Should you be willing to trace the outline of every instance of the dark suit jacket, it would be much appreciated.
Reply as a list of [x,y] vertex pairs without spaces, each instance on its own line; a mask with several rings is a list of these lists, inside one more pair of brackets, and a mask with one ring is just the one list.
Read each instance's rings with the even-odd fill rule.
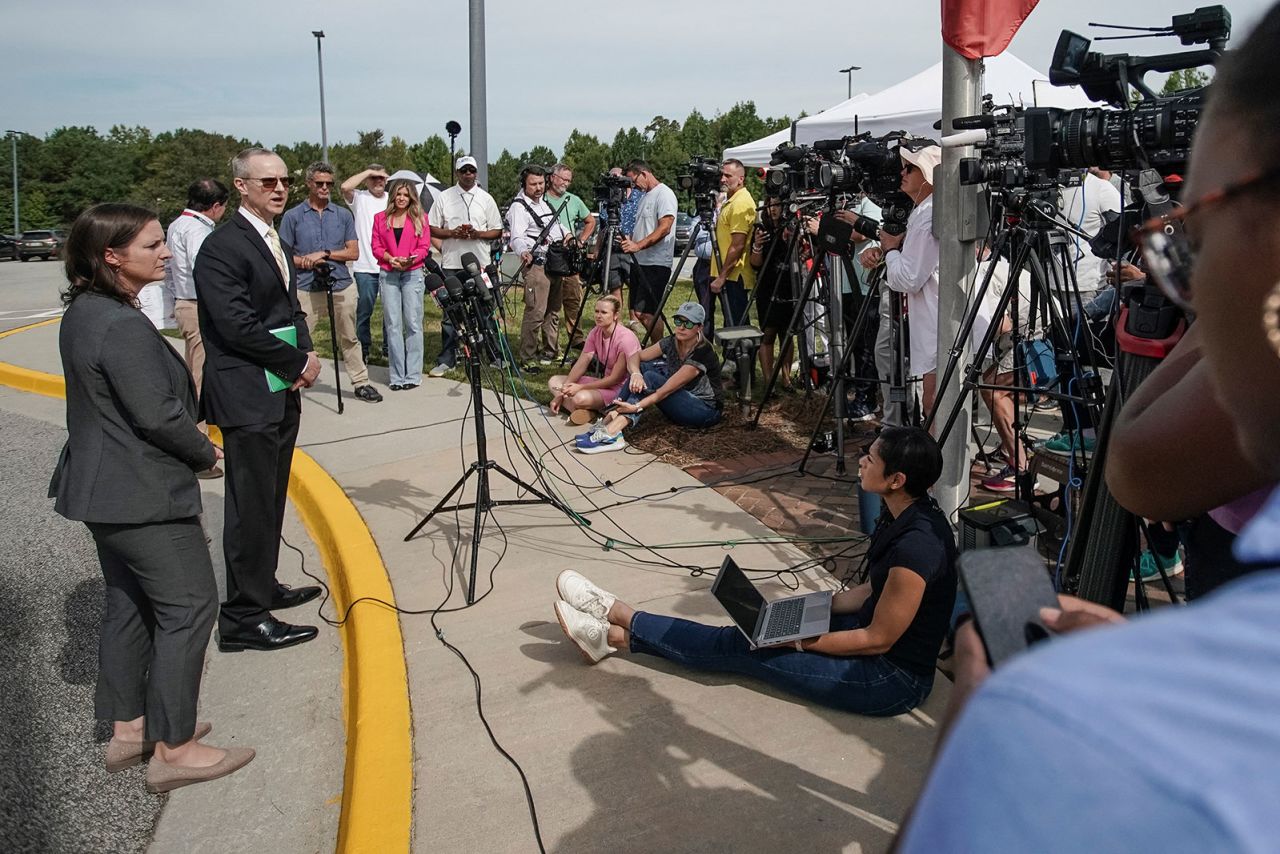
[[[270,392],[264,373],[265,368],[292,383],[302,374],[312,345],[298,300],[291,248],[284,246],[289,276],[287,286],[264,239],[244,216],[238,213],[204,240],[192,272],[198,299],[198,318],[206,354],[201,402],[207,422],[225,427],[279,423],[285,416],[286,397],[299,392]],[[298,347],[291,346],[268,332],[291,324],[296,328]]]
[[200,491],[194,472],[211,468],[216,460],[213,446],[196,425],[197,406],[194,385],[185,363],[138,309],[97,293],[83,293],[72,302],[62,319],[59,340],[66,384],[68,439],[51,480],[49,495],[56,498],[55,511],[69,519],[116,524],[156,522],[190,517],[201,513]]

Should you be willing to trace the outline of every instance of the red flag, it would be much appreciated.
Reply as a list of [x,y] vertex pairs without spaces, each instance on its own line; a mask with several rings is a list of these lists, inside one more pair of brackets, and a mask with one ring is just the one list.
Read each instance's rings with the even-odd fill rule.
[[1034,9],[1037,0],[942,0],[942,37],[947,44],[966,58],[973,59],[997,55],[1004,51],[1029,13]]

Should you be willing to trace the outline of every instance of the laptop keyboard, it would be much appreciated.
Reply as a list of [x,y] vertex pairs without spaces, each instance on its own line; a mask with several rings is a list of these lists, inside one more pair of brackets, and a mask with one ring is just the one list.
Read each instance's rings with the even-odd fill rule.
[[804,596],[787,600],[773,604],[770,608],[762,640],[766,642],[774,638],[797,634],[801,625],[806,603]]

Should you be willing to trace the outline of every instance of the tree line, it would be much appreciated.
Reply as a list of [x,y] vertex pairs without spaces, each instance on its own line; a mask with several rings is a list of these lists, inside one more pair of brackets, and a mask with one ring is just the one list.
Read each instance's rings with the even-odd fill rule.
[[[230,186],[229,161],[240,149],[261,143],[247,138],[194,129],[181,129],[154,134],[146,128],[115,125],[104,135],[92,127],[63,126],[41,138],[25,134],[16,138],[21,229],[67,227],[83,209],[103,201],[127,201],[153,209],[166,224],[181,213],[188,185],[197,177],[214,176]],[[564,161],[574,169],[572,189],[594,208],[596,179],[613,166],[623,166],[637,157],[648,161],[659,178],[670,185],[694,155],[718,156],[726,148],[748,142],[790,125],[790,117],[760,117],[753,102],[747,100],[709,118],[694,110],[682,122],[656,115],[645,127],[619,129],[610,143],[573,129],[558,152],[542,144],[517,154],[505,148],[489,166],[488,189],[502,205],[516,194],[519,172],[527,163],[548,166]],[[392,171],[405,168],[433,175],[446,185],[453,182],[449,148],[443,137],[435,134],[416,144],[376,129],[358,133],[357,141],[331,144],[328,155],[339,180],[363,170],[370,162],[380,162]],[[298,178],[290,192],[290,205],[306,198],[301,176],[307,165],[322,158],[320,143],[308,141],[273,147]],[[0,232],[13,228],[12,193],[0,193]],[[12,141],[4,141],[1,175],[12,176]]]

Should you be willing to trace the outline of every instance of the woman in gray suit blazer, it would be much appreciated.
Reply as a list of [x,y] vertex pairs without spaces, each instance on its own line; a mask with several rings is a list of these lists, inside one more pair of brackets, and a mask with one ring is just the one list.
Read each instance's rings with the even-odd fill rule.
[[85,211],[73,225],[64,249],[68,282],[59,342],[66,382],[68,439],[51,480],[50,495],[60,516],[84,522],[95,540],[106,585],[95,706],[97,718],[114,721],[114,732],[106,754],[108,771],[121,770],[152,756],[147,775],[148,789],[159,792],[228,775],[254,758],[252,749],[219,749],[199,742],[211,727],[196,722],[196,710],[204,656],[217,608],[217,589],[199,514],[202,508],[195,472],[210,469],[223,454],[198,430],[195,389],[186,365],[137,308],[136,295],[145,284],[162,279],[168,252],[160,224],[152,212],[127,204],[102,204]]

